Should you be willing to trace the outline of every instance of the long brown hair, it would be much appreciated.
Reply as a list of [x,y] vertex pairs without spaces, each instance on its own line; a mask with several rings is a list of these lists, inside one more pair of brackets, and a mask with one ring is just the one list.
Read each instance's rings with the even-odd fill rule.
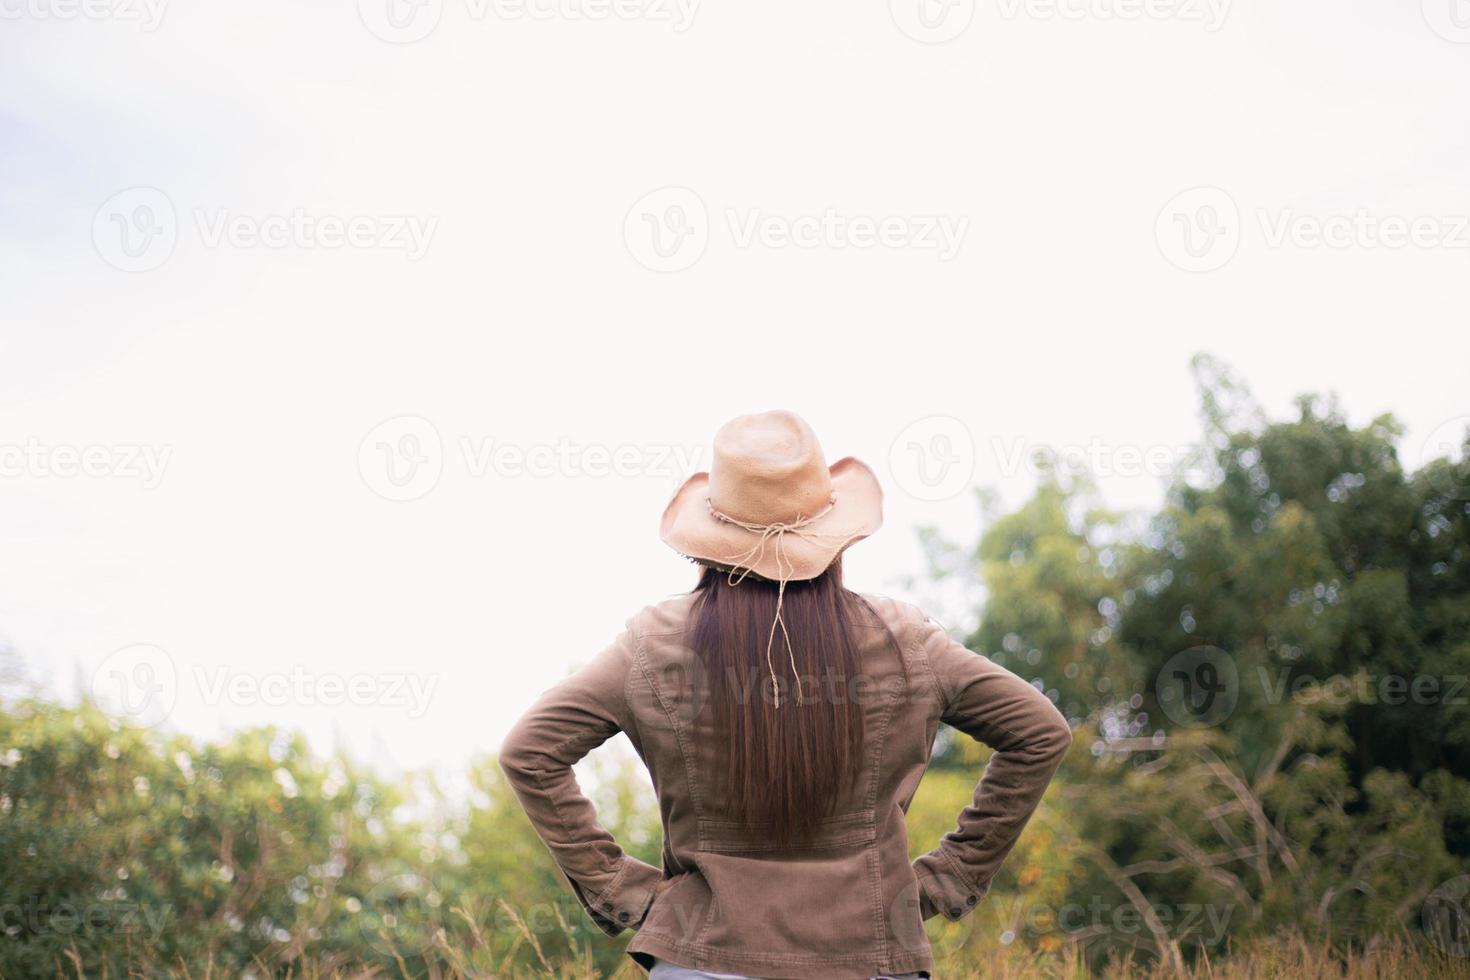
[[720,751],[725,755],[725,801],[731,817],[783,847],[809,836],[821,819],[831,814],[843,788],[851,785],[862,765],[864,722],[862,698],[852,696],[860,668],[853,627],[872,611],[864,599],[842,587],[840,561],[813,580],[787,583],[781,609],[791,648],[789,654],[779,628],[771,652],[776,681],[767,665],[767,645],[777,608],[777,585],[751,575],[734,585],[724,570],[705,566],[698,584],[692,647],[703,662],[709,687],[709,705]]

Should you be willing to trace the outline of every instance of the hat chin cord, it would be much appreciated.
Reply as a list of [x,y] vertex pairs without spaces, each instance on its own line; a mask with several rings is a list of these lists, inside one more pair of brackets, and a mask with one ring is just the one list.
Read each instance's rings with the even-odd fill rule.
[[[764,558],[768,544],[772,544],[777,576],[777,600],[775,614],[768,637],[766,658],[774,695],[774,707],[781,706],[779,683],[774,669],[772,652],[777,629],[782,633],[795,683],[797,705],[802,704],[801,678],[794,658],[794,652],[782,613],[785,588],[795,568],[784,550],[784,537],[789,534],[818,543],[823,539],[838,538],[837,534],[814,531],[809,526],[832,512],[838,499],[834,492],[825,507],[810,516],[799,515],[792,521],[761,524],[739,520],[717,510],[708,496],[706,503],[713,518],[758,535],[752,547],[742,554],[727,556],[720,561],[728,566],[727,583],[732,586],[739,585]],[[832,549],[834,555],[859,534],[855,532],[846,536]]]

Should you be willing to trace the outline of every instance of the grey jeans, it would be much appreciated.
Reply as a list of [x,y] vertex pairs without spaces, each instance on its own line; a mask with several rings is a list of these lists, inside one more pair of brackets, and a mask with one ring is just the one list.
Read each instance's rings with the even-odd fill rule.
[[[745,976],[701,971],[685,967],[663,960],[656,960],[650,974],[650,980],[753,980]],[[913,972],[872,978],[872,980],[920,980],[928,974]]]

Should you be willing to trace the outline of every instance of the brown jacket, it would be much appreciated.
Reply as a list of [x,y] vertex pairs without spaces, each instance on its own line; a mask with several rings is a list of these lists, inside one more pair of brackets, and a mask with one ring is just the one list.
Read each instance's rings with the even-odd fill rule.
[[[709,711],[702,710],[700,661],[686,645],[693,595],[682,595],[640,611],[610,647],[539,699],[510,731],[499,760],[523,806],[589,916],[609,936],[636,928],[627,952],[645,968],[656,957],[699,969],[769,978],[855,978],[933,968],[922,920],[937,913],[955,921],[976,907],[1036,806],[1071,740],[1067,723],[1046,697],[1025,681],[953,640],[913,605],[867,595],[876,617],[858,631],[863,675],[836,692],[865,703],[870,764],[812,838],[795,851],[778,853],[719,813],[710,789],[716,768]],[[662,870],[630,857],[601,825],[570,766],[621,730],[626,733],[652,775],[663,823]],[[910,864],[904,815],[925,770],[940,721],[995,748],[973,800],[938,846]]]

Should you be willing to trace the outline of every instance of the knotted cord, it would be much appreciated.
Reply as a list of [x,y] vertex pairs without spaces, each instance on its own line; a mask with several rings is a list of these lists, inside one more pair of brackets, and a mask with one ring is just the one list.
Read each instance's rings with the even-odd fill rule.
[[[768,637],[766,659],[773,686],[775,707],[780,708],[779,685],[773,665],[772,650],[777,629],[781,631],[794,677],[797,703],[802,704],[801,681],[788,631],[782,614],[784,591],[795,567],[783,549],[784,536],[790,534],[810,540],[837,538],[837,534],[812,531],[809,526],[827,515],[835,506],[837,496],[833,494],[824,508],[809,516],[798,515],[793,521],[762,524],[739,520],[717,510],[708,496],[706,500],[711,517],[759,535],[754,544],[743,554],[722,559],[722,563],[730,564],[726,582],[732,586],[739,585],[763,558],[768,543],[774,540],[774,553],[778,585],[776,611]],[[833,550],[834,554],[860,534],[855,532],[846,536]]]

